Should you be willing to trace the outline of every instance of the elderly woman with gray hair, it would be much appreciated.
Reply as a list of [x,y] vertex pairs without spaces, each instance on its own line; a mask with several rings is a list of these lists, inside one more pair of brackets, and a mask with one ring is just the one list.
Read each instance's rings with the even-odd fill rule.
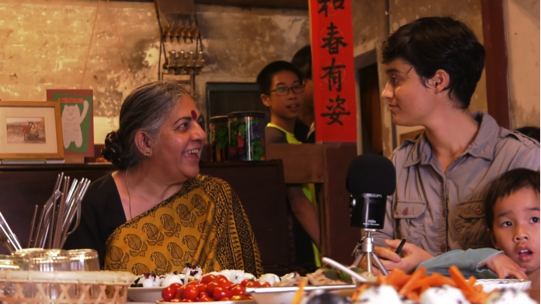
[[250,224],[238,197],[228,184],[223,180],[199,174],[199,163],[204,146],[206,135],[197,121],[200,115],[194,100],[178,81],[158,81],[138,88],[128,96],[121,107],[119,129],[108,134],[102,152],[103,156],[114,164],[117,170],[97,180],[90,186],[82,203],[82,218],[80,226],[68,239],[65,245],[65,249],[84,248],[97,249],[103,270],[130,271],[137,275],[151,272],[159,275],[182,270],[187,263],[201,267],[204,272],[217,271],[224,269],[242,269],[257,276],[263,273],[259,251]]

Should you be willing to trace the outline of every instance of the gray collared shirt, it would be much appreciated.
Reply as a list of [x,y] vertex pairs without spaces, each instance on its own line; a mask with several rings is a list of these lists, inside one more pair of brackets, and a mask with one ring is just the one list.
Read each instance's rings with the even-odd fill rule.
[[481,125],[474,141],[463,154],[456,159],[445,173],[434,155],[425,134],[412,141],[406,141],[393,153],[392,160],[396,168],[397,176],[397,184],[395,194],[388,199],[384,229],[373,234],[376,246],[384,246],[384,239],[404,239],[422,248],[434,256],[450,250],[487,247],[491,246],[484,218],[485,214],[483,202],[487,185],[501,174],[509,170],[520,167],[539,170],[540,164],[540,156],[539,143],[519,133],[498,126],[495,120],[488,114],[477,112],[472,115]]

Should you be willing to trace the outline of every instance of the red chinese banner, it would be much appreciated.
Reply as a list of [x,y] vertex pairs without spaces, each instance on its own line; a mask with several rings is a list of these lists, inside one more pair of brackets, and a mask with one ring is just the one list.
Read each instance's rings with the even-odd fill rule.
[[353,47],[351,0],[310,0],[309,5],[311,28],[312,69],[314,86],[314,100],[316,135],[316,142],[357,142],[357,119]]

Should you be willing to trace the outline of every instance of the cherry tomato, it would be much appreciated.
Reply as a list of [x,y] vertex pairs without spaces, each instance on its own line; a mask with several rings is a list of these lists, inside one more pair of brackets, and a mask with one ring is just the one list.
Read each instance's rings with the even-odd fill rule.
[[203,276],[201,280],[201,283],[203,283],[207,284],[211,282],[216,280],[216,276],[212,274],[208,274],[208,275]]
[[231,298],[232,301],[241,300],[247,300],[251,299],[251,297],[246,295],[233,295]]
[[225,297],[229,298],[231,296],[229,290],[220,286],[219,286],[214,289],[212,296],[215,301],[218,301]]
[[172,287],[168,286],[169,287],[165,287],[162,291],[162,297],[164,300],[164,301],[168,302],[175,298],[176,294],[176,290],[175,292]]
[[222,298],[218,301],[230,301],[230,298],[228,297],[223,297],[225,298]]
[[230,289],[233,285],[235,285],[234,283],[226,279],[218,279],[216,282],[222,287],[226,289]]
[[168,286],[171,287],[173,290],[175,294],[176,294],[179,288],[182,287],[182,284],[178,283],[173,283],[170,285]]
[[213,294],[214,289],[219,286],[219,283],[215,281],[208,283],[207,286],[206,290],[209,295],[210,296],[214,295]]
[[176,293],[175,298],[178,299],[182,299],[182,295],[184,290],[186,287],[187,286],[183,286],[179,287]]
[[230,290],[232,295],[235,296],[242,295],[246,295],[246,288],[241,285],[234,285]]
[[194,285],[187,285],[184,290],[182,294],[182,298],[185,299],[195,300],[199,295],[199,289]]
[[271,287],[271,284],[268,282],[263,282],[265,283],[261,283],[261,287]]
[[209,297],[209,294],[205,291],[201,291],[200,289],[199,297]]
[[200,293],[205,292],[206,294],[207,284],[201,283],[195,286],[199,289]]
[[188,285],[196,285],[200,284],[200,281],[192,281],[187,284]]
[[261,285],[259,281],[252,281],[248,283],[247,283],[245,287],[261,287]]
[[245,287],[247,283],[252,282],[254,281],[247,279],[245,279],[239,284]]
[[227,280],[227,277],[221,274],[217,274],[219,275],[215,275],[215,281],[221,279]]
[[213,302],[214,300],[207,296],[203,296],[205,297],[200,297],[196,299],[196,302]]

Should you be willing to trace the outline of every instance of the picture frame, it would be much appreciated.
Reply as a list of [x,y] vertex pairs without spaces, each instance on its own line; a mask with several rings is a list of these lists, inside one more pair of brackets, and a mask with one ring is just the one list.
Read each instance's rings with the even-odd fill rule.
[[0,101],[0,159],[64,159],[60,105],[56,102],[26,101]]
[[94,152],[93,99],[93,90],[87,89],[47,89],[46,95],[47,101],[52,101],[60,103],[60,108],[63,132],[63,142],[64,152],[66,159],[72,156],[76,158],[81,157],[84,163],[84,157],[94,157],[95,151]]

